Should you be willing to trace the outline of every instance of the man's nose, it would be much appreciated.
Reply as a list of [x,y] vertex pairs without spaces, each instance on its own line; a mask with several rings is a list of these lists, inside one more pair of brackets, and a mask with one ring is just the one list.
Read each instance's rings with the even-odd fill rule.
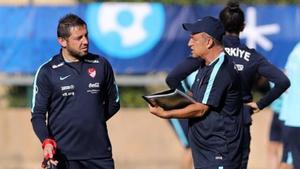
[[193,40],[190,38],[188,42],[188,46],[191,47],[193,43]]
[[82,40],[83,45],[84,44],[88,44],[89,42],[87,37],[84,37]]

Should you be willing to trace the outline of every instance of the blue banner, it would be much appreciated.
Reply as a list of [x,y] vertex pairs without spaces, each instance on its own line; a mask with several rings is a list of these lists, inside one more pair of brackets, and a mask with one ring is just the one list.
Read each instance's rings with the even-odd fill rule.
[[[157,3],[93,3],[95,4],[55,7],[41,7],[35,6],[13,7],[0,7],[0,17],[1,21],[0,32],[0,71],[11,73],[34,73],[40,65],[48,60],[54,55],[59,52],[60,47],[57,42],[56,31],[58,20],[67,13],[75,13],[84,19],[87,23],[89,32],[90,44],[90,52],[105,56],[111,63],[116,73],[123,74],[142,74],[154,72],[169,71],[181,60],[189,55],[190,51],[187,45],[189,34],[183,30],[181,24],[185,22],[192,22],[199,18],[209,15],[217,17],[223,6],[187,6],[165,5]],[[241,35],[242,41],[252,48],[255,48],[277,66],[283,69],[288,55],[294,46],[300,39],[300,21],[298,12],[300,6],[282,6],[268,5],[266,6],[242,6],[246,17],[246,27],[244,31]]]

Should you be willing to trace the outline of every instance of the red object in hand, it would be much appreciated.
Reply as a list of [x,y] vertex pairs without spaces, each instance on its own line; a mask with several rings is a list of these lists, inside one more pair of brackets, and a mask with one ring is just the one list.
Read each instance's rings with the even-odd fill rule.
[[[57,145],[55,141],[55,140],[48,138],[44,140],[42,144],[42,146],[43,150],[46,145],[46,144],[50,144],[54,147],[53,148],[52,154],[54,155],[56,152]],[[47,160],[50,158],[48,153],[45,157],[46,161]]]

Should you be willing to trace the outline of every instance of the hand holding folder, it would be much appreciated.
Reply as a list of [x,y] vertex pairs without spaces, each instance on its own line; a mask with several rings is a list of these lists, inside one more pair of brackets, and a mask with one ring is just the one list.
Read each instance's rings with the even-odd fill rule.
[[155,106],[157,105],[161,107],[165,110],[178,109],[183,108],[191,104],[196,103],[196,101],[191,97],[177,89],[172,89],[168,90],[152,94],[143,96],[143,100],[144,98],[151,106]]

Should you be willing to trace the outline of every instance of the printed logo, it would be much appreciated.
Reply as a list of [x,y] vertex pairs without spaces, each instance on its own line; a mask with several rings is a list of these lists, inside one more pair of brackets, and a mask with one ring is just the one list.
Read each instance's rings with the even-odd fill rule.
[[88,87],[91,88],[99,88],[100,87],[100,83],[96,82],[98,83],[89,83]]
[[129,59],[141,56],[151,50],[160,40],[165,27],[165,12],[163,6],[158,3],[100,3],[96,4],[92,4],[88,6],[87,15],[87,22],[89,26],[89,32],[91,39],[99,49],[106,53],[108,56],[124,59]]
[[249,62],[251,55],[251,53],[244,50],[242,50],[239,48],[225,48],[225,50],[228,55],[244,59],[245,61]]
[[69,85],[67,86],[61,86],[61,90],[63,91],[68,90],[74,90],[75,88],[75,86],[73,85]]
[[66,79],[72,75],[68,75],[63,77],[61,75],[59,79],[61,80],[61,81]]
[[63,97],[74,96],[75,95],[74,88],[75,90],[75,86],[72,84],[73,85],[61,86],[61,91],[63,92],[62,95]]
[[215,159],[218,160],[223,160],[223,157],[221,156],[215,156]]
[[93,78],[96,76],[96,69],[94,68],[89,68],[88,71],[89,76]]
[[85,59],[83,60],[89,63],[99,63],[99,60],[93,60]]
[[235,64],[235,67],[237,71],[243,71],[244,67],[244,65],[240,64]]
[[87,92],[92,94],[96,94],[100,92],[100,88],[99,90],[100,86],[100,83],[96,82],[97,83],[89,83],[88,87],[89,89],[88,88]]
[[52,68],[55,69],[64,65],[64,62],[62,62],[56,65],[52,65]]

